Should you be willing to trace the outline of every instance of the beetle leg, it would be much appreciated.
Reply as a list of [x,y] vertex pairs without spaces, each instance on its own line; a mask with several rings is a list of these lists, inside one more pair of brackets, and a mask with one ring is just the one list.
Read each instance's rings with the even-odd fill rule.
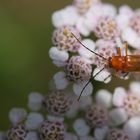
[[130,73],[125,73],[123,77],[125,79],[128,75]]
[[124,43],[125,47],[126,57],[128,54],[128,43],[126,41]]
[[107,76],[104,80],[104,82],[113,75],[111,74]]
[[121,56],[121,51],[120,47],[117,47],[117,52],[118,56]]

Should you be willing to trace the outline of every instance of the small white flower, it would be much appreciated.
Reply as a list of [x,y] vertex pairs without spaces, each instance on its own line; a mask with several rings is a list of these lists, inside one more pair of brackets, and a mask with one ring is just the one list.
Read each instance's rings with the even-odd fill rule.
[[[111,81],[111,77],[108,78],[107,77],[110,76],[110,72],[104,70],[100,72],[96,77],[94,78],[96,81],[100,81],[105,83],[109,83]],[[93,72],[93,76],[95,76],[101,69],[100,68],[95,68],[94,72]],[[107,79],[106,78],[107,78]],[[106,79],[106,80],[105,80]]]
[[109,91],[102,89],[103,90],[99,90],[96,94],[96,100],[97,104],[101,105],[102,106],[108,108],[110,108],[112,104],[112,95]]
[[140,96],[136,94],[132,94],[134,93],[130,91],[125,91],[124,88],[120,87],[119,87],[115,89],[115,92],[113,98],[113,103],[115,106],[124,108],[126,112],[129,117],[139,116],[140,114]]
[[29,109],[31,109],[33,111],[37,111],[41,109],[42,105],[43,96],[39,93],[37,92],[31,92],[28,97],[28,105]]
[[69,82],[66,77],[66,74],[63,72],[58,72],[53,76],[55,77],[53,77],[56,88],[57,89],[59,90],[64,89],[68,86]]
[[84,120],[85,119],[80,119],[82,118],[78,119],[74,122],[73,127],[76,132],[78,136],[84,136],[88,135],[88,134],[90,130],[89,126],[88,126]]
[[[94,54],[82,46],[81,46],[79,50],[78,51],[80,55],[87,58],[91,58]],[[95,43],[90,39],[84,39],[83,41],[82,39],[82,44],[83,44],[88,48],[93,51],[95,50]]]
[[62,62],[64,62],[68,60],[69,56],[68,52],[67,52],[64,50],[60,50],[56,47],[51,47],[51,49],[49,51],[49,55],[51,59],[56,60]]
[[102,14],[107,16],[114,17],[115,17],[117,13],[117,9],[114,5],[110,4],[108,4],[104,3],[103,6],[103,10],[102,8],[103,12]]
[[115,125],[120,125],[126,122],[128,118],[128,116],[124,108],[118,108],[111,110],[109,114],[110,117],[113,124],[115,123]]
[[[73,101],[70,108],[66,114],[67,118],[72,118],[76,117],[77,114],[80,107],[78,100],[77,102],[77,97],[74,93],[72,96],[72,101]],[[81,96],[81,98],[82,98],[82,97]]]
[[94,137],[95,135],[96,140],[104,140],[106,136],[108,131],[108,127],[106,126],[100,128],[96,128],[94,132]]
[[113,95],[113,101],[112,99],[113,105],[115,105],[117,107],[122,107],[124,104],[124,99],[127,95],[127,93],[123,87],[117,87],[114,92]]
[[140,134],[140,117],[134,117],[130,119],[124,126],[124,128],[123,128],[126,133],[130,138],[132,140],[139,140]]
[[140,82],[131,82],[130,87],[129,85],[130,92],[134,93],[132,94],[135,95],[139,97],[140,97]]
[[43,121],[44,119],[42,115],[43,114],[32,112],[27,116],[27,120],[25,122],[26,128],[30,129],[28,130],[33,130],[38,129],[38,128]]
[[9,118],[12,124],[15,125],[21,122],[25,119],[27,115],[27,111],[25,109],[21,108],[12,108],[9,113]]
[[75,135],[71,133],[66,132],[65,135],[64,140],[78,140],[78,137]]
[[28,131],[26,138],[25,136],[25,140],[39,140],[39,138],[37,132],[31,131],[29,133]]
[[92,96],[82,96],[78,102],[80,109],[86,110],[88,108],[86,107],[92,104]]
[[67,6],[67,7],[61,10],[54,12],[52,16],[52,21],[53,25],[57,28],[62,26],[65,25],[74,25],[76,23],[77,19],[79,16],[77,12],[75,7],[73,6]]
[[[78,96],[80,95],[83,88],[84,88],[88,81],[83,81],[85,82],[75,83],[73,85],[73,89],[74,93]],[[88,96],[92,94],[93,90],[93,86],[91,82],[86,86],[86,87],[82,93],[82,96]]]
[[131,8],[127,5],[122,5],[119,9],[119,13],[122,14],[129,14],[129,16],[133,14],[133,12]]
[[136,49],[139,49],[140,47],[139,48],[140,44],[140,37],[138,37],[138,36],[134,30],[131,28],[129,27],[125,29],[124,30],[122,34],[122,36],[123,40],[127,41],[129,44],[130,45]]
[[79,18],[76,24],[76,27],[82,35],[86,36],[90,35],[90,31],[86,22],[88,19],[86,19],[82,17],[80,18]]

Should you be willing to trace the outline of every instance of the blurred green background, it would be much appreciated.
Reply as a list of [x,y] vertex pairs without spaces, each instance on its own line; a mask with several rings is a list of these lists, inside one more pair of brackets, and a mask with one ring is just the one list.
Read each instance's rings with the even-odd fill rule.
[[[55,66],[51,62],[48,56],[48,50],[51,46],[51,37],[53,29],[51,22],[51,16],[53,12],[64,7],[65,6],[72,3],[72,0],[12,0],[1,0],[0,3],[0,130],[5,130],[9,125],[8,115],[8,111],[13,107],[19,106],[20,107],[24,107],[27,103],[27,96],[29,92],[33,91],[37,91],[43,93],[47,93],[48,87],[48,83],[52,76],[57,70]],[[118,6],[122,4],[127,4],[131,5],[131,7],[135,8],[140,6],[140,0],[131,1],[133,0],[108,0],[104,1],[107,2],[113,3]]]

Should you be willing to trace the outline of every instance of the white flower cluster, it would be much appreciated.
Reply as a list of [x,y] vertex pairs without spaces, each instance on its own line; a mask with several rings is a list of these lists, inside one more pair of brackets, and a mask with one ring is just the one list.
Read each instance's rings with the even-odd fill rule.
[[[123,5],[117,9],[113,4],[104,3],[100,0],[75,0],[72,4],[64,8],[53,13],[52,18],[52,22],[55,28],[52,38],[53,46],[50,48],[49,55],[55,66],[63,68],[63,71],[57,72],[53,78],[56,89],[61,90],[68,88],[72,83],[74,93],[77,95],[81,95],[81,89],[84,88],[82,96],[89,95],[93,92],[93,86],[91,83],[91,79],[102,82],[106,83],[110,82],[113,76],[123,79],[128,79],[130,74],[127,74],[126,69],[123,72],[123,66],[121,70],[119,69],[120,65],[116,64],[112,68],[111,58],[115,56],[126,56],[126,49],[123,43],[127,41],[129,48],[133,51],[127,50],[128,54],[139,52],[140,48],[140,10],[138,9],[134,11],[129,6]],[[115,62],[120,63],[117,59]],[[138,77],[136,72],[134,75]],[[120,50],[116,48],[119,46]],[[91,36],[93,38],[87,38]]]
[[[9,119],[11,123],[11,128],[5,132],[0,131],[0,140],[140,140],[140,82],[131,82],[127,91],[124,87],[115,87],[113,94],[106,89],[101,89],[94,93],[94,99],[92,95],[93,91],[94,80],[106,83],[111,81],[112,76],[116,76],[119,78],[127,79],[128,75],[123,71],[116,69],[122,65],[117,61],[115,61],[116,68],[112,68],[109,60],[116,57],[125,58],[127,51],[123,44],[127,45],[123,42],[127,41],[129,46],[128,54],[132,53],[133,60],[134,66],[136,69],[140,70],[139,65],[135,62],[140,59],[140,57],[136,54],[140,54],[140,9],[133,10],[128,6],[123,6],[118,9],[113,5],[104,3],[100,0],[74,0],[72,4],[52,14],[52,21],[55,28],[56,28],[53,33],[52,40],[53,45],[49,51],[49,55],[54,65],[62,69],[54,75],[50,84],[50,91],[47,95],[43,95],[37,92],[30,93],[28,97],[28,111],[23,108],[12,108],[9,113]],[[133,75],[138,79],[140,76],[139,72]],[[77,96],[79,96],[81,100],[77,101]]]

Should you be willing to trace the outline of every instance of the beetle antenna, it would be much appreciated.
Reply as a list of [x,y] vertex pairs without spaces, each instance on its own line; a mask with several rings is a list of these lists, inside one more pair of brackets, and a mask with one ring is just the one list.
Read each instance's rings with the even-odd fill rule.
[[79,101],[81,97],[83,92],[90,82],[90,79],[85,85],[82,90],[77,100]]
[[99,71],[92,77],[93,70],[92,70],[91,76],[89,80],[85,85],[82,90],[77,100],[79,101],[81,97],[83,92],[90,82],[92,78],[94,78],[101,72],[106,68],[104,67]]
[[106,58],[99,54],[90,49],[83,44],[72,32],[71,33],[80,44],[85,48],[96,55],[104,59],[104,60],[108,60]]

